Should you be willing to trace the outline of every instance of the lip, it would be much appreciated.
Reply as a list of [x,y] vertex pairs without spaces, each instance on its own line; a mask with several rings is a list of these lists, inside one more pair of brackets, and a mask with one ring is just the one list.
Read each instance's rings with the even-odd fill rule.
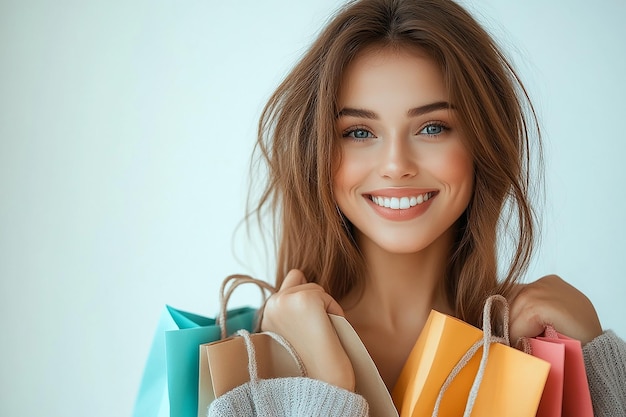
[[[377,215],[387,220],[396,221],[406,221],[414,219],[420,216],[426,212],[439,193],[436,189],[401,188],[399,189],[388,189],[376,190],[363,195],[364,198]],[[376,204],[371,200],[370,196],[387,197],[397,197],[397,198],[414,196],[427,193],[428,191],[434,194],[425,202],[409,208],[400,210],[383,207]]]

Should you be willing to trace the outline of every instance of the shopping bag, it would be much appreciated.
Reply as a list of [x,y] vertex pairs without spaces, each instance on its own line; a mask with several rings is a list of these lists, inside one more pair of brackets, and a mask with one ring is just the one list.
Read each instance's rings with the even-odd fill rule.
[[[279,335],[271,332],[267,332],[252,334],[245,330],[240,330],[235,337],[210,344],[207,348],[213,355],[218,356],[221,361],[228,360],[228,367],[245,368],[246,382],[233,387],[245,392],[244,397],[249,397],[249,402],[245,404],[241,403],[241,397],[237,402],[238,415],[257,415],[258,411],[253,403],[267,395],[273,395],[273,389],[280,389],[280,381],[270,378],[263,378],[258,371],[261,364],[270,371],[278,371],[281,366],[285,367],[289,365],[297,370],[292,376],[306,377],[306,370],[302,361],[292,346],[283,338]],[[268,346],[270,340],[284,353],[286,361],[280,360],[280,363],[272,363],[273,357],[269,355],[267,350],[258,350],[263,345]],[[212,379],[216,386],[221,382],[223,378],[232,379],[229,372],[223,373],[211,373]],[[208,408],[208,416],[223,413],[212,408]],[[266,379],[264,389],[259,388],[261,379]],[[216,400],[229,402],[227,397]],[[212,351],[211,347],[218,347],[217,351]]]
[[329,315],[342,345],[348,356],[352,364],[355,375],[355,391],[361,395],[367,400],[369,407],[370,417],[397,417],[398,413],[396,409],[390,394],[376,366],[363,343],[354,329],[344,317],[333,315]]
[[[485,304],[482,331],[462,321],[433,310],[430,315],[410,355],[392,392],[392,397],[401,417],[430,416],[481,416],[534,417],[539,403],[550,366],[547,362],[508,346],[508,307],[504,298],[500,296],[491,296]],[[504,304],[503,337],[491,336],[491,305],[494,301]]]
[[[198,350],[200,345],[225,338],[228,334],[240,329],[252,331],[258,326],[259,318],[256,309],[248,307],[239,308],[227,311],[225,307],[221,307],[218,319],[205,317],[166,306],[165,310],[160,318],[147,361],[134,408],[133,417],[196,417],[198,413],[198,395],[199,365]],[[223,299],[226,294],[226,300],[231,296],[235,286],[228,288],[227,284],[235,280],[242,282],[254,282],[262,289],[263,303],[266,299],[265,289],[275,292],[274,288],[266,282],[243,275],[231,275],[224,280],[220,290],[220,305],[225,306]]]
[[[249,381],[250,374],[248,362],[249,360],[244,337],[231,337],[217,342],[200,345],[198,411],[198,417],[205,416],[208,407],[214,399],[235,388]],[[255,349],[255,355],[257,364],[255,373],[261,379],[268,379],[282,377],[303,376],[302,367],[298,367],[298,361],[294,361],[295,353],[290,350],[280,343],[278,339],[267,333],[253,333],[248,336]]]
[[[170,417],[197,417],[198,393],[198,348],[201,344],[220,339],[220,327],[215,323],[215,319],[208,319],[193,315],[185,314],[178,316],[180,325],[185,325],[176,330],[170,330],[165,332],[166,345],[167,383],[170,408]],[[256,311],[248,307],[229,312],[226,324],[228,331],[234,332],[239,329],[245,329],[252,330],[255,323]]]
[[[212,343],[202,345],[200,354],[199,411],[206,410],[214,399],[236,387],[243,385],[250,380],[250,372],[248,366],[248,356],[243,338],[235,337]],[[367,400],[370,411],[370,417],[393,417],[398,415],[388,391],[373,361],[356,332],[344,317],[329,314],[329,316],[342,345],[351,361],[355,374],[355,391]],[[265,379],[298,376],[305,365],[298,366],[298,361],[293,361],[298,352],[292,352],[276,339],[265,333],[249,335],[256,351],[258,378]]]
[[560,417],[562,414],[562,406],[564,375],[565,347],[564,345],[542,341],[536,338],[530,338],[525,341],[523,350],[527,353],[549,362],[551,366],[537,411],[536,417]]
[[[201,316],[166,306],[160,318],[147,359],[134,408],[133,417],[197,417],[198,345],[220,339],[220,329],[215,319]],[[253,330],[257,310],[249,307],[244,307],[228,311],[227,329],[233,332],[239,329]]]
[[[195,345],[195,360],[193,364],[195,368],[195,388],[194,407],[195,413],[192,417],[205,417],[208,406],[216,398],[215,389],[210,369],[208,365],[207,346],[215,343],[216,349],[225,348],[213,356],[221,358],[215,366],[223,365],[227,368],[222,374],[223,379],[217,379],[218,392],[224,392],[223,383],[227,386],[240,378],[242,367],[237,366],[247,363],[247,356],[241,356],[241,349],[237,349],[237,346],[242,347],[241,338],[226,338],[231,332],[232,311],[227,310],[228,303],[235,289],[240,285],[248,283],[255,284],[261,291],[263,298],[260,312],[262,313],[267,297],[267,293],[272,294],[276,292],[275,288],[267,282],[245,275],[231,275],[224,280],[220,288],[219,295],[220,313],[217,321],[215,337],[205,343],[201,342]],[[259,341],[262,354],[273,355],[280,355],[281,349],[271,349],[273,345]],[[259,326],[261,317],[256,318],[254,329],[243,327],[238,328],[249,332],[256,330]],[[235,371],[239,369],[239,374]],[[268,347],[269,351],[264,348]]]
[[577,340],[572,339],[560,334],[551,326],[547,326],[543,336],[524,339],[522,345],[525,352],[549,362],[551,367],[547,382],[538,408],[537,417],[556,417],[560,416],[575,417],[593,417],[593,411],[591,397],[583,359],[581,343]]

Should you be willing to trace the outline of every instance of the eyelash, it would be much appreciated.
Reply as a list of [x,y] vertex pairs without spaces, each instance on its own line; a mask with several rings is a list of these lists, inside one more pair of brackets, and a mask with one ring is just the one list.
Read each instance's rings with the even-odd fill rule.
[[[376,137],[370,130],[365,127],[360,126],[356,126],[347,129],[342,133],[342,137],[344,138],[348,138],[354,141],[359,142]],[[353,136],[355,132],[359,131],[365,132],[369,135],[371,135],[371,137],[363,138],[358,138]]]
[[437,137],[442,134],[445,133],[450,130],[450,128],[446,123],[439,121],[433,121],[425,125],[419,130],[418,134],[422,134],[420,133],[423,132],[427,129],[434,127],[441,128],[441,131],[438,133],[422,133],[430,137]]
[[[376,137],[368,128],[361,126],[357,126],[346,129],[342,134],[342,138],[348,138],[352,140],[357,142],[361,142]],[[446,123],[439,121],[432,121],[420,128],[417,134],[423,134],[431,138],[435,138],[446,132],[450,130],[450,127]],[[359,138],[355,137],[354,133],[359,131],[365,132],[371,137]],[[439,133],[428,133],[424,132],[425,130],[433,127],[442,129]]]

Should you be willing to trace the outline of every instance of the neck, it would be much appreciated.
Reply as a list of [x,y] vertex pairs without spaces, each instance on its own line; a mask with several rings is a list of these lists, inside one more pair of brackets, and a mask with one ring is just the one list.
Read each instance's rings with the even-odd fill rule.
[[445,293],[444,286],[445,270],[453,243],[454,231],[452,227],[430,245],[419,252],[404,254],[390,253],[366,238],[359,239],[359,246],[366,261],[364,286],[350,294],[341,303],[350,319],[356,324],[383,327],[393,331],[409,328],[422,327],[432,308],[447,314],[452,314],[452,309]]

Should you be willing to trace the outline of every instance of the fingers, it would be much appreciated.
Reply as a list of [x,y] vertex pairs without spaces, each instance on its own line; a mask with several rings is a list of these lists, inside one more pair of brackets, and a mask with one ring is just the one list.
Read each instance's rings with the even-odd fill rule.
[[544,322],[541,312],[538,308],[535,300],[524,293],[524,289],[518,293],[511,306],[510,313],[510,340],[512,345],[516,345],[521,337],[536,337],[543,333],[546,326],[553,323]]
[[546,295],[550,293],[544,287],[542,280],[538,280],[537,282],[522,286],[513,300],[510,311],[510,334],[511,342],[516,343],[520,337],[536,337],[542,333],[547,325],[553,323],[546,321],[545,317],[551,315],[544,310],[550,307],[550,301],[545,299]]
[[520,337],[534,337],[540,335],[547,325],[552,325],[558,332],[578,340],[585,344],[603,332],[594,307],[589,299],[582,293],[556,275],[549,275],[530,284],[523,285],[511,303],[510,324],[510,335],[512,343],[516,343]]
[[338,303],[319,285],[315,283],[308,283],[302,271],[293,268],[286,276],[276,296],[282,298],[288,294],[301,293],[294,297],[290,297],[289,301],[298,304],[298,307],[307,308],[311,305],[308,303],[321,303],[325,312],[331,314],[345,316],[345,313]]
[[286,338],[294,347],[303,360],[309,376],[349,390],[354,390],[354,372],[350,361],[345,352],[329,318],[327,313],[343,315],[343,311],[337,302],[319,285],[315,283],[308,283],[302,271],[292,270],[286,276],[279,291],[268,300],[262,322],[262,329],[275,332]]

